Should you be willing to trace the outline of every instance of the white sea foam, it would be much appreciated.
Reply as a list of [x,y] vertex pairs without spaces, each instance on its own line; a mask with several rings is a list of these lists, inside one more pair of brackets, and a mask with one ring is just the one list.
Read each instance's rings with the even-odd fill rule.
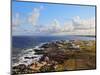
[[[36,55],[34,50],[35,48],[36,50],[45,50],[43,48],[40,48],[40,47],[45,44],[48,44],[49,42],[41,43],[40,45],[36,46],[34,48],[30,48],[30,49],[23,49],[22,52],[18,55],[18,58],[17,58],[19,61],[13,64],[13,66],[16,66],[20,64],[25,64],[25,65],[28,65],[34,62],[38,62],[43,55]],[[25,57],[28,57],[29,59],[26,59]],[[34,58],[31,58],[31,57],[34,57]],[[31,59],[30,58],[31,58]]]
[[[38,60],[43,56],[41,55],[35,55],[35,53],[34,49],[25,49],[27,50],[22,50],[21,54],[20,54],[19,58],[16,59],[20,60],[18,62],[13,64],[13,66],[17,66],[19,64],[23,64],[28,65],[34,62],[40,61]],[[24,58],[26,57],[31,58],[29,57],[33,57],[35,58],[29,59]],[[37,48],[39,49],[38,45]]]

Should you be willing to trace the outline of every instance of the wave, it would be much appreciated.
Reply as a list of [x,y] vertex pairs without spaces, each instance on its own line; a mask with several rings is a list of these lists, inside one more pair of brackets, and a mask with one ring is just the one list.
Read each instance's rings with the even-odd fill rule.
[[[16,57],[16,60],[18,60],[18,62],[14,63],[13,62],[13,66],[18,66],[16,65],[23,64],[28,65],[34,62],[38,62],[43,55],[38,55],[34,54],[37,53],[33,50],[35,49],[40,50],[42,49],[40,47],[45,43],[39,44],[41,45],[34,47],[36,48],[24,49],[22,50],[18,57]],[[11,58],[14,59],[15,59],[15,57]]]

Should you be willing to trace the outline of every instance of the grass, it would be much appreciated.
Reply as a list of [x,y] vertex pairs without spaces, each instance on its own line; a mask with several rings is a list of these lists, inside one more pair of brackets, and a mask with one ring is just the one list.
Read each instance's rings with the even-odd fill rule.
[[[64,51],[66,52],[66,56],[70,58],[66,60],[65,60],[63,64],[62,65],[61,67],[60,65],[60,69],[65,70],[77,70],[88,69],[92,69],[96,68],[96,50],[95,41],[91,41],[91,44],[93,45],[89,46],[86,46],[86,43],[90,42],[90,41],[81,41],[80,46],[80,51],[72,51],[68,50]],[[66,49],[66,47],[62,47],[65,48]]]
[[[57,62],[56,67],[55,69],[53,66],[48,66],[47,64],[41,67],[38,71],[41,72],[46,72],[61,71],[67,71],[76,70],[80,70],[95,69],[96,67],[96,46],[95,41],[76,41],[78,42],[74,42],[74,44],[80,45],[80,49],[78,50],[71,49],[73,50],[71,50],[66,47],[68,47],[68,43],[60,44],[59,43],[60,49],[58,46],[58,48],[54,46],[52,48],[52,46],[46,50],[44,51],[46,51],[46,55],[50,58],[50,62],[49,60],[50,64],[52,60]],[[28,70],[31,71],[33,70]]]

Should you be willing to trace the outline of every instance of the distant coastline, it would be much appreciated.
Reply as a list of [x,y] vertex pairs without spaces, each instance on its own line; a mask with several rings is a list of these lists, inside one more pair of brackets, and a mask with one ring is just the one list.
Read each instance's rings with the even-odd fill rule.
[[87,37],[96,37],[96,35],[74,35],[72,36],[76,36]]

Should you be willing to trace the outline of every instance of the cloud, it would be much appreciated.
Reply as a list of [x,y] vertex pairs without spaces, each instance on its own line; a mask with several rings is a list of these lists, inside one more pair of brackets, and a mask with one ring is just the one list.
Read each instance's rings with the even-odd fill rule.
[[61,27],[59,21],[55,19],[49,24],[45,25],[37,26],[38,28],[37,27],[36,32],[38,32],[38,31],[42,33],[56,33],[61,31]]
[[25,15],[27,15],[25,18],[21,19],[21,18],[23,14],[18,12],[19,13],[15,13],[12,18],[12,23],[13,27],[23,24],[32,25],[34,26],[38,24],[37,23],[39,19],[40,15],[40,11],[44,9],[44,8],[45,7],[41,6],[38,8],[33,8],[33,10]]
[[[13,34],[17,34],[18,32],[18,34],[27,33],[25,34],[29,33],[27,34],[32,33],[33,33],[35,29],[35,26],[37,26],[38,21],[40,16],[40,10],[43,10],[44,8],[45,7],[41,6],[38,8],[33,8],[33,10],[32,11],[27,13],[25,17],[23,19],[23,14],[19,12],[18,13],[14,13],[14,15],[12,17],[12,26]],[[34,29],[32,29],[33,27]]]
[[[72,20],[68,21],[67,19],[64,23],[61,23],[58,19],[54,19],[50,21],[51,22],[45,25],[38,25],[39,19],[41,13],[40,11],[45,8],[42,6],[38,8],[35,8],[30,12],[25,15],[29,15],[24,19],[22,21],[21,16],[21,14],[19,13],[17,13],[13,16],[12,21],[12,25],[13,33],[16,34],[23,34],[38,35],[95,35],[95,18],[82,19],[78,16],[73,17]],[[22,25],[22,29],[21,27]],[[32,27],[29,27],[30,26]]]
[[13,27],[17,26],[21,24],[20,15],[21,14],[17,13],[12,17],[12,26],[15,26]]
[[68,32],[73,31],[73,27],[74,29],[72,22],[72,21],[67,22],[69,21],[65,22],[63,28],[63,32]]
[[95,18],[83,19],[82,20],[79,16],[75,16],[77,17],[73,18],[73,23],[74,29],[78,30],[82,30],[95,29]]
[[30,14],[28,18],[28,23],[31,25],[35,26],[36,25],[40,15],[40,9],[42,9],[42,7],[40,8],[34,8],[32,12]]
[[81,35],[95,35],[95,18],[94,17],[86,19],[82,19],[78,16],[74,17],[72,21],[73,25],[73,27],[74,29],[72,34]]
[[45,26],[41,26],[40,29],[38,26],[37,31],[39,32],[51,35],[95,35],[95,18],[82,19],[78,16],[75,17],[71,19],[73,20],[69,21],[65,21],[62,25],[60,22],[61,21],[59,21],[56,19],[55,19],[49,24]]
[[55,33],[62,31],[59,29],[61,29],[60,22],[56,19],[52,20],[54,21],[48,26],[50,27],[46,29],[48,29],[48,32]]
[[73,30],[72,22],[67,22],[62,25],[63,24],[59,23],[61,22],[56,19],[54,19],[51,23],[45,26],[46,25],[41,26],[37,28],[37,32],[39,32],[52,35],[52,34],[57,33],[65,32],[69,32]]

